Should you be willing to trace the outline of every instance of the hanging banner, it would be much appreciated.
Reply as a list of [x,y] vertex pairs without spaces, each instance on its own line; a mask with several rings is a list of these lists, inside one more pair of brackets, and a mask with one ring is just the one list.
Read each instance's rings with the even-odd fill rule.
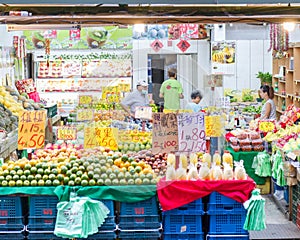
[[206,138],[204,120],[204,113],[200,112],[196,113],[185,113],[179,114],[177,115],[178,127],[178,138],[179,152],[205,152],[206,150]]
[[93,147],[99,146],[96,136],[95,126],[94,128],[94,126],[90,127],[92,126],[85,126],[84,129],[84,148],[86,149],[91,148],[95,148]]
[[63,126],[59,126],[57,130],[57,140],[76,140],[77,138],[77,131],[76,127]]
[[45,137],[45,125],[47,113],[46,111],[24,111],[19,115],[18,136],[18,150],[29,149],[37,149],[42,148],[44,147]]
[[92,109],[78,109],[77,112],[77,121],[92,121],[94,118],[94,110]]
[[118,128],[95,128],[96,139],[97,139],[99,146],[108,147],[112,150],[117,150],[118,148],[117,142],[118,140]]
[[205,116],[205,128],[206,136],[211,137],[220,137],[222,135],[222,131],[221,116],[215,115],[217,116]]
[[162,153],[174,152],[178,150],[178,131],[177,118],[175,113],[167,113],[169,114],[161,113],[153,113],[153,123],[152,144],[152,152],[153,154]]

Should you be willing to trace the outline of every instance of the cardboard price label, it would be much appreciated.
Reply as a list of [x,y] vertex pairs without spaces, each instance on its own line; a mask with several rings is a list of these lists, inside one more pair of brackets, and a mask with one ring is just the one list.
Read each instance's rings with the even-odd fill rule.
[[93,99],[94,98],[90,95],[80,95],[79,98],[79,105],[88,105],[92,103]]
[[77,112],[77,121],[92,121],[94,118],[94,113],[93,109],[78,109]]
[[221,120],[221,116],[205,116],[205,130],[206,136],[211,137],[220,137],[222,133],[222,127]]
[[95,127],[91,127],[87,126],[84,129],[84,147],[85,149],[89,148],[93,148],[97,146],[99,146],[99,144],[97,140],[96,135]]
[[148,120],[152,119],[152,108],[150,107],[145,107],[139,106],[141,107],[136,107],[135,116],[135,118],[142,119],[148,119]]
[[97,139],[99,146],[108,147],[113,150],[117,150],[118,148],[117,142],[118,138],[118,129],[116,128],[95,128],[96,139]]
[[57,140],[76,140],[77,138],[77,129],[74,127],[58,127],[57,132]]
[[273,132],[275,129],[275,123],[272,121],[259,121],[259,131],[264,132]]
[[46,118],[47,114],[46,111],[24,111],[20,114],[19,118],[18,137],[18,148],[19,150],[28,149],[36,149],[44,147],[45,139],[45,126]]

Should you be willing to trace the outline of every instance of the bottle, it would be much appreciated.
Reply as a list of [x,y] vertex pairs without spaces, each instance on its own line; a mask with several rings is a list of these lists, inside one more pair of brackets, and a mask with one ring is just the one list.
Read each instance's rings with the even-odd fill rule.
[[223,155],[222,158],[223,166],[225,162],[226,163],[229,164],[232,168],[233,166],[233,157],[230,153],[229,151],[225,150]]
[[208,150],[204,153],[202,162],[206,162],[209,169],[211,166],[211,159],[212,161],[211,156]]
[[277,93],[278,93],[278,83],[275,83],[274,88],[274,92]]
[[216,150],[213,156],[213,162],[215,165],[216,166],[220,166],[221,164],[221,156],[218,150]]

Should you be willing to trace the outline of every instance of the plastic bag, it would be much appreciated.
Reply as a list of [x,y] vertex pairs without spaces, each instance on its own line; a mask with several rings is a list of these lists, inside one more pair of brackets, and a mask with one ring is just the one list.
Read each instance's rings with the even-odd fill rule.
[[255,174],[262,177],[267,177],[272,175],[271,169],[271,165],[270,156],[265,150],[264,152],[258,153],[256,157],[257,165],[257,167],[255,169]]
[[225,180],[233,180],[233,170],[231,166],[229,165],[231,164],[226,163],[222,164],[224,165],[223,178]]
[[209,177],[210,171],[210,170],[208,166],[208,163],[207,162],[203,162],[201,163],[200,164],[199,174],[199,179],[204,180],[209,180],[210,176]]
[[246,180],[247,178],[247,176],[243,163],[245,161],[241,160],[239,162],[237,161],[234,162],[235,165],[234,176],[236,180]]

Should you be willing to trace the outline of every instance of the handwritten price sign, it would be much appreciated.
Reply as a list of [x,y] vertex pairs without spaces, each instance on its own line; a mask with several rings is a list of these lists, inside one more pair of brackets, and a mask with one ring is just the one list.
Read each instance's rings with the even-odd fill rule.
[[96,135],[95,127],[86,126],[84,129],[84,147],[85,149],[89,148],[93,148],[97,146],[99,146],[99,144],[97,140]]
[[116,128],[96,128],[95,130],[96,138],[98,142],[99,146],[108,147],[113,150],[117,150],[118,148],[117,142],[118,138],[118,129]]
[[44,146],[45,140],[45,127],[46,117],[47,115],[46,111],[24,111],[20,114],[19,118],[18,139],[18,148],[19,150],[28,149],[36,149],[41,148]]
[[178,135],[179,147],[179,151],[186,152],[205,152],[206,150],[206,137],[204,123],[204,113],[200,112],[198,113],[185,113],[179,114],[177,115],[178,125]]
[[153,113],[153,127],[152,140],[153,144],[152,149],[152,153],[156,154],[159,153],[164,153],[177,151],[178,147],[178,131],[177,118],[175,113],[167,113],[169,114],[161,113]]
[[221,120],[221,116],[205,116],[205,128],[206,136],[211,137],[220,137],[222,133],[222,127]]
[[259,131],[264,132],[273,132],[275,129],[275,125],[274,121],[259,121]]
[[80,95],[79,98],[79,105],[87,105],[91,104],[93,99],[91,95]]
[[57,139],[60,140],[76,140],[77,138],[77,129],[74,127],[58,127],[57,132]]
[[77,112],[77,121],[92,121],[94,118],[94,113],[93,109],[78,109]]

